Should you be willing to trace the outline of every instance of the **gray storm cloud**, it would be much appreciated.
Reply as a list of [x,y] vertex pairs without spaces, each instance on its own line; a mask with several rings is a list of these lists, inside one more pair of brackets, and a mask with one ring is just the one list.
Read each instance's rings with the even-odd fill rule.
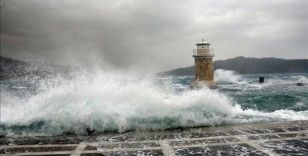
[[154,68],[163,70],[192,65],[191,53],[194,43],[205,37],[212,44],[216,54],[215,59],[224,59],[238,56],[261,57],[308,58],[308,0],[232,0],[192,0],[188,1],[162,0],[121,0],[117,1],[109,0],[2,0],[1,5],[1,55],[33,61],[46,61],[54,63],[91,65],[94,61],[104,61],[118,67],[131,67]]

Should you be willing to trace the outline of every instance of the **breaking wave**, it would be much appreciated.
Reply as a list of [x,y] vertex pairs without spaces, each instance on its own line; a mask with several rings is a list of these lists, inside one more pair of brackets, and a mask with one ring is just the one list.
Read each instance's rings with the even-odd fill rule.
[[[272,112],[262,112],[251,109],[244,110],[234,99],[222,93],[218,90],[212,90],[205,88],[198,90],[185,89],[179,92],[177,86],[172,83],[165,82],[160,83],[153,77],[142,77],[132,73],[126,73],[120,72],[99,72],[93,75],[86,74],[82,74],[71,80],[61,79],[54,80],[58,85],[41,84],[41,91],[36,94],[23,97],[16,96],[4,91],[1,92],[2,96],[1,125],[2,133],[27,134],[41,134],[54,135],[71,133],[78,134],[84,134],[87,128],[94,129],[99,132],[113,131],[116,132],[123,132],[131,130],[148,130],[163,129],[183,127],[206,126],[258,121],[271,120],[285,120],[308,119],[308,111],[296,112],[292,110],[279,110]],[[229,71],[219,70],[215,72],[218,81],[224,81],[237,83],[241,83],[242,78]]]

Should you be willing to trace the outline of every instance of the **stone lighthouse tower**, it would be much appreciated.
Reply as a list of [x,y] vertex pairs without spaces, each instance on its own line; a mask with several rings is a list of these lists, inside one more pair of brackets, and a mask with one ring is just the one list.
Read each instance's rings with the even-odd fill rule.
[[198,43],[196,43],[196,49],[193,50],[193,55],[195,62],[195,80],[193,83],[193,87],[198,87],[207,86],[211,88],[215,88],[217,87],[214,82],[213,59],[214,56],[213,51],[214,50],[210,49],[210,43],[206,42],[203,38],[202,41]]

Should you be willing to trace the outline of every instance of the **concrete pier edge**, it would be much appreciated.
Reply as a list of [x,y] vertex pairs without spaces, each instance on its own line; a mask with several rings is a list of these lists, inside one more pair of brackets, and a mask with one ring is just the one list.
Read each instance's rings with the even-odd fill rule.
[[[308,155],[308,120],[298,120],[300,121],[266,122],[241,124],[212,127],[207,127],[189,128],[182,130],[176,129],[172,130],[145,132],[130,132],[118,134],[100,134],[92,136],[47,136],[25,137],[26,136],[0,138],[0,155],[71,155],[75,156],[114,155],[135,155],[139,154],[150,155],[182,155],[206,152],[209,155],[214,155],[218,152],[226,152],[232,154],[239,154],[243,152],[247,154],[262,155],[270,155],[274,156],[283,155],[292,155],[294,151],[298,154]],[[299,147],[293,151],[288,146],[295,148]],[[284,147],[283,149],[278,147]]]

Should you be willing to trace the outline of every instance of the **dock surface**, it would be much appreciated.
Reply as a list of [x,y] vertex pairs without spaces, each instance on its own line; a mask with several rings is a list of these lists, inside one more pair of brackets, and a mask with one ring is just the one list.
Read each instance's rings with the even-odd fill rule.
[[155,156],[166,155],[168,156],[173,155],[247,155],[261,156],[268,155],[276,156],[281,155],[308,155],[308,120],[302,121],[269,122],[259,123],[254,123],[224,126],[180,129],[160,131],[144,132],[132,132],[112,134],[99,134],[91,136],[38,136],[8,137],[0,138],[0,155],[27,155],[70,156],[90,156],[113,155],[151,155]]

